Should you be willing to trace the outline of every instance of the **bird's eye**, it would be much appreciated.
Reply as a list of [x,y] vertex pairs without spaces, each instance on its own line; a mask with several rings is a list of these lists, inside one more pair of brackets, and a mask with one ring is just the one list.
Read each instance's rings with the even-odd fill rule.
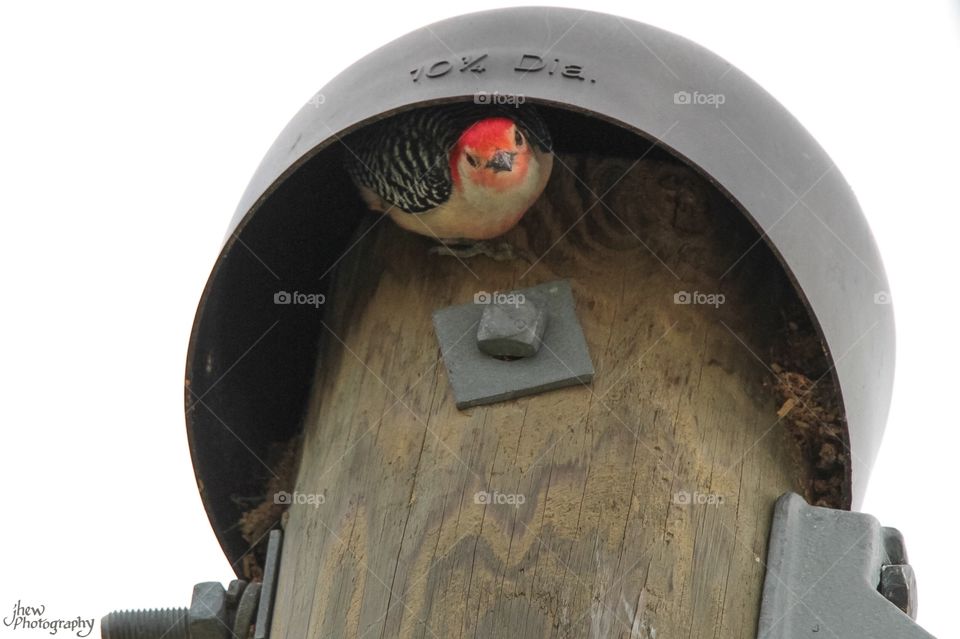
[[515,143],[517,147],[521,147],[523,145],[524,141],[523,137],[519,129],[516,129],[515,134]]
[[470,154],[468,153],[466,156],[467,160],[471,166],[476,168],[479,164],[476,158]]

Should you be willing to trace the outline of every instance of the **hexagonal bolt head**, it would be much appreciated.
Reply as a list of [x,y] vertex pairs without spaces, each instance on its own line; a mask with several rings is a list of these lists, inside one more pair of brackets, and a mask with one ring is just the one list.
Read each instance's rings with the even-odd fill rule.
[[904,564],[886,565],[881,568],[879,590],[881,594],[914,620],[916,619],[917,609],[916,584],[915,577],[912,567]]
[[192,600],[188,615],[190,636],[191,639],[226,639],[230,634],[227,616],[227,594],[220,582],[205,582],[194,585]]
[[547,314],[527,299],[515,304],[491,304],[485,307],[479,322],[477,334],[477,345],[482,352],[493,357],[506,358],[520,358],[534,356],[540,348],[547,321]]

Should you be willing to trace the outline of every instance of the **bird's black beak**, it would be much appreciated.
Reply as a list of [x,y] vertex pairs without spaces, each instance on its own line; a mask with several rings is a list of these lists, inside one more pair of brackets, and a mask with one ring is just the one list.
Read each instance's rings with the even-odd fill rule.
[[511,171],[515,153],[509,152],[502,150],[497,150],[492,157],[486,164],[486,168],[491,168],[494,172],[507,171]]

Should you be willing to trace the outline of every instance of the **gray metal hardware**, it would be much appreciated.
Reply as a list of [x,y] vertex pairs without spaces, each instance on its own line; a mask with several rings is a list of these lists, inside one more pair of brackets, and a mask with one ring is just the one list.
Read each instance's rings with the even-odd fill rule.
[[493,357],[510,358],[533,357],[540,348],[548,317],[544,311],[536,306],[532,301],[524,298],[512,304],[496,302],[486,305],[482,312],[477,333],[477,345],[481,351]]
[[225,596],[228,607],[236,607],[248,585],[247,581],[239,579],[235,579],[230,582],[225,592]]
[[111,612],[101,619],[101,639],[190,639],[190,632],[188,626],[188,608],[171,608],[164,609],[128,610]]
[[189,625],[189,632],[191,639],[227,639],[230,633],[230,628],[227,624],[227,603],[226,592],[220,582],[202,582],[194,586],[192,600],[188,615]]
[[816,636],[847,638],[896,639],[920,639],[933,637],[915,623],[916,591],[912,570],[907,564],[902,535],[895,529],[882,527],[875,518],[867,514],[810,506],[798,494],[786,493],[777,500],[770,538],[758,635],[759,639],[793,639]]
[[248,584],[242,580],[232,580],[226,591],[219,582],[201,582],[194,586],[190,608],[113,611],[101,619],[101,638],[106,639],[246,639],[253,637],[268,639],[283,534],[278,529],[270,532],[262,583]]
[[268,543],[263,575],[262,585],[254,635],[254,639],[267,639],[269,635],[278,575],[282,543],[282,531],[275,529],[269,533]]
[[[230,634],[228,617],[232,610],[228,603],[228,594],[219,582],[202,582],[194,586],[190,608],[114,611],[101,619],[101,638],[106,639],[226,639]],[[228,585],[231,596],[244,590],[246,582],[235,580]]]
[[238,639],[244,639],[250,636],[250,629],[254,624],[259,604],[261,589],[261,583],[252,583],[246,587],[237,604],[233,625],[233,635]]
[[[461,409],[510,399],[576,384],[587,384],[592,381],[594,369],[582,330],[576,316],[571,286],[568,281],[554,281],[530,288],[503,293],[476,293],[474,302],[445,308],[434,312],[433,319],[450,383],[455,395],[457,407]],[[530,302],[550,319],[543,332],[541,345],[534,355],[506,362],[482,352],[471,335],[477,335],[485,309],[491,304],[520,306],[519,302]]]
[[879,590],[882,595],[913,619],[916,619],[917,606],[916,595],[916,581],[912,567],[904,564],[884,565],[881,570]]

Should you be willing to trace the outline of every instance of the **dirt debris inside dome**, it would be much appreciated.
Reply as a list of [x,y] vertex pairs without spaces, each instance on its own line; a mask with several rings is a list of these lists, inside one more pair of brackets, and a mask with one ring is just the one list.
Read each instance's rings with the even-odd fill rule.
[[266,552],[266,545],[269,531],[281,523],[290,504],[279,503],[275,498],[276,493],[293,493],[299,463],[301,438],[297,436],[286,442],[274,444],[267,459],[267,464],[274,474],[269,476],[265,486],[265,495],[260,503],[242,514],[239,523],[242,537],[252,549],[244,555],[241,561],[241,575],[249,581],[260,581],[262,577],[262,567]]
[[770,368],[773,375],[771,389],[782,403],[777,413],[778,418],[797,444],[802,469],[806,474],[801,479],[804,496],[811,505],[835,508],[849,508],[851,499],[849,492],[850,462],[847,429],[830,365],[818,333],[813,327],[805,310],[798,301],[784,312],[783,340],[777,342],[771,349]]

